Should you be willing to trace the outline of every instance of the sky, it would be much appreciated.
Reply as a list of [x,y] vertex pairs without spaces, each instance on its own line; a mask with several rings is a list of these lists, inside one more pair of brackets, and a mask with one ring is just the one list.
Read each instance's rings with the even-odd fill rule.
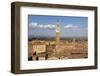
[[68,16],[57,16],[43,15],[28,15],[28,38],[37,37],[54,37],[56,36],[55,27],[57,22],[59,21],[60,29],[60,37],[87,37],[88,35],[88,18],[86,17],[82,17]]

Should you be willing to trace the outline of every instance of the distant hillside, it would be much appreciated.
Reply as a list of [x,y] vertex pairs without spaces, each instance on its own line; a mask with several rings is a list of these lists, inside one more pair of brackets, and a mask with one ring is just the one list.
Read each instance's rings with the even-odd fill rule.
[[[55,37],[31,37],[33,38],[28,38],[29,41],[34,40],[55,40]],[[87,41],[87,37],[62,37],[59,39],[64,40],[72,40],[74,38],[77,40],[83,40]]]

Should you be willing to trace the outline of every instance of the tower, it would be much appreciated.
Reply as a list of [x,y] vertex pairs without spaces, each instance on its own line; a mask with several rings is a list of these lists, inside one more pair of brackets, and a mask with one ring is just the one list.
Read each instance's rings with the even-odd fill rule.
[[72,43],[73,44],[73,48],[75,48],[75,42],[76,42],[75,38],[73,38]]
[[56,48],[58,48],[60,44],[60,28],[59,21],[57,21],[56,26]]

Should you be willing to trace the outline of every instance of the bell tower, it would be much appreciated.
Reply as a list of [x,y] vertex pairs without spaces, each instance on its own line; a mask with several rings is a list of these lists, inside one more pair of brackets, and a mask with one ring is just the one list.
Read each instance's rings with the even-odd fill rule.
[[56,48],[58,48],[60,44],[60,25],[58,20],[56,23]]

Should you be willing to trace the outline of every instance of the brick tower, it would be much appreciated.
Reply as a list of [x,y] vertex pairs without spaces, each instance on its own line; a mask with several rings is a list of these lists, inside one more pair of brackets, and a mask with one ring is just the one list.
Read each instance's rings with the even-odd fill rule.
[[60,28],[59,21],[57,21],[56,26],[56,49],[59,48],[60,42]]

